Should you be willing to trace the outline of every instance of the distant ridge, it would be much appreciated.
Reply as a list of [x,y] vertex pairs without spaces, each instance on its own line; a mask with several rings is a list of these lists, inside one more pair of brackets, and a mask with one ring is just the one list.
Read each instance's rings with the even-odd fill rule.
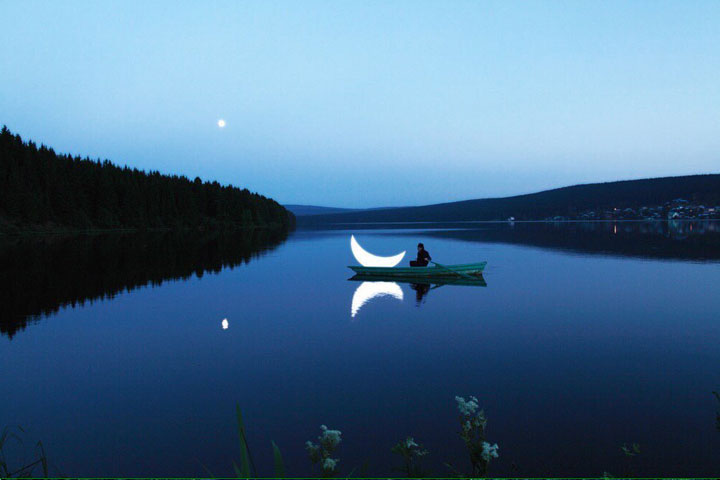
[[363,211],[381,210],[394,207],[376,207],[365,209],[342,208],[338,207],[329,207],[306,205],[287,204],[289,205],[283,205],[285,208],[296,216],[304,216],[329,215],[339,213],[345,213]]
[[703,202],[709,205],[720,205],[720,174],[708,174],[621,181],[578,185],[509,197],[480,199],[411,207],[390,208],[377,210],[367,210],[302,217],[297,223],[306,225],[329,223],[446,221],[477,221],[506,220],[511,217],[517,220],[541,220],[551,217],[576,218],[584,212],[611,209],[639,208],[645,206],[660,206],[679,198],[698,203]]
[[357,209],[330,207],[308,205],[286,204],[284,207],[296,216],[305,216],[326,214],[343,213],[357,211]]

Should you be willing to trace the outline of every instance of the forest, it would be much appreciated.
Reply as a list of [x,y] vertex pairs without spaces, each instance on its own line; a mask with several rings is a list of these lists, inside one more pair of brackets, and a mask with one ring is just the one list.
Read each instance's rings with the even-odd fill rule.
[[184,176],[162,174],[157,171],[145,172],[135,168],[121,167],[107,160],[95,160],[56,153],[52,148],[22,139],[4,126],[0,134],[0,233],[13,233],[29,231],[56,231],[135,229],[180,229],[251,228],[262,227],[287,228],[294,225],[294,215],[274,200],[248,190],[196,178],[192,180]]

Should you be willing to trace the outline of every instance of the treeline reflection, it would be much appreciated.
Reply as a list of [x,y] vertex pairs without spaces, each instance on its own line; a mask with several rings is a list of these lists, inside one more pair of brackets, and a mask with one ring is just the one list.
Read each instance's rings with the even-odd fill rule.
[[225,267],[233,267],[247,262],[278,246],[287,238],[287,230],[256,229],[249,231],[198,233],[140,233],[31,238],[5,238],[0,241],[0,333],[11,337],[31,323],[57,311],[64,306],[81,304],[98,299],[112,298],[119,293],[147,285],[160,285],[165,280],[186,279],[194,275],[201,277],[206,273],[221,271]]
[[487,224],[457,225],[450,229],[431,230],[423,232],[423,236],[449,238],[474,242],[502,243],[524,245],[585,254],[597,254],[638,257],[650,259],[669,259],[695,261],[720,261],[720,221],[654,221],[647,222],[528,222]]

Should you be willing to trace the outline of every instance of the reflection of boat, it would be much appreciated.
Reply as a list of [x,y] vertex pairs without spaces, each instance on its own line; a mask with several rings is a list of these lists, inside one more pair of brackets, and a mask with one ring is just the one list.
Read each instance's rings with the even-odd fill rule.
[[476,277],[472,279],[461,277],[420,277],[408,275],[402,276],[386,276],[374,275],[356,274],[348,280],[352,281],[375,282],[382,283],[390,281],[395,282],[407,283],[419,285],[433,285],[437,286],[448,285],[475,286],[487,287],[487,283],[481,273],[473,276]]
[[358,274],[368,276],[401,277],[418,278],[439,277],[464,278],[469,275],[481,275],[487,262],[481,262],[479,263],[461,264],[442,266],[436,265],[432,267],[374,267],[352,266],[348,267]]
[[474,278],[456,277],[447,276],[443,277],[420,277],[407,275],[403,276],[388,276],[356,274],[348,280],[362,282],[357,288],[353,296],[351,306],[351,317],[355,318],[361,307],[375,298],[382,297],[392,297],[400,301],[404,298],[402,290],[397,282],[410,284],[410,288],[415,291],[417,307],[421,305],[429,291],[445,285],[453,285],[487,287],[487,284],[481,274],[474,275]]

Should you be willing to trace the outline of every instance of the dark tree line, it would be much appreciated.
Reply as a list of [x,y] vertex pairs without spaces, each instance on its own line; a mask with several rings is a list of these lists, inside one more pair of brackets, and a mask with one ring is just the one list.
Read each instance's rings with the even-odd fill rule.
[[294,216],[276,201],[245,189],[222,185],[217,182],[204,182],[199,178],[191,180],[183,176],[169,175],[117,166],[107,160],[103,161],[58,154],[51,148],[30,141],[26,142],[3,126],[0,136],[0,231],[19,229],[29,226],[47,228],[87,229],[98,228],[205,228],[228,227],[290,227],[294,222]]

